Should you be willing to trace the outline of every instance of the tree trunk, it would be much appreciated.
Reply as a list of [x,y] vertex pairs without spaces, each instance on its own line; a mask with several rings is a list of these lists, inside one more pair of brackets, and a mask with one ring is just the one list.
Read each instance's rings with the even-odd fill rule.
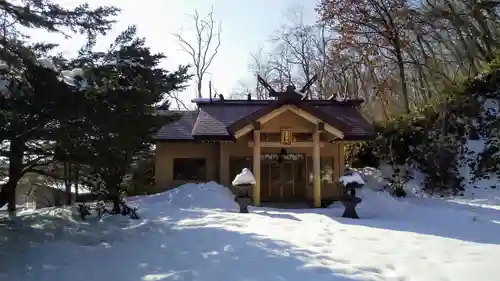
[[119,181],[112,179],[105,181],[106,186],[108,193],[108,200],[110,200],[113,204],[113,208],[112,212],[116,214],[120,212],[121,212],[120,202],[121,202],[119,185]]
[[403,97],[404,106],[406,113],[410,113],[410,107],[409,103],[408,90],[405,71],[404,66],[404,61],[402,55],[401,50],[398,46],[395,51],[396,51],[396,55],[397,59],[399,73],[401,84],[401,89]]
[[18,139],[10,140],[9,170],[9,178],[8,182],[4,185],[2,189],[2,193],[4,193],[4,198],[8,205],[9,216],[15,216],[16,206],[16,188],[22,174],[22,170],[24,150],[24,143]]
[[80,169],[78,165],[75,168],[75,175],[74,179],[75,191],[75,199],[78,203],[79,191],[79,186],[78,182],[79,182]]
[[16,208],[16,194],[15,190],[17,185],[17,180],[9,178],[9,181],[3,186],[3,190],[5,201],[8,205],[7,209],[10,217],[14,217],[15,216]]
[[201,99],[202,97],[202,79],[203,78],[199,77],[197,83],[197,97]]
[[71,188],[72,182],[71,163],[67,162],[69,161],[64,161],[64,177],[65,189],[66,201],[66,205],[71,205],[72,203],[72,192]]

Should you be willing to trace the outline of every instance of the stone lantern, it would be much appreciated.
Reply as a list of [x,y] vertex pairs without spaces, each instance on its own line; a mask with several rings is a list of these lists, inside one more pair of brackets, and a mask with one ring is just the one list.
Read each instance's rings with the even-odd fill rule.
[[356,189],[363,187],[365,183],[361,177],[358,173],[354,172],[354,173],[340,177],[339,181],[344,188],[345,192],[341,200],[342,204],[343,204],[345,209],[342,217],[357,219],[359,219],[356,210],[356,206],[363,200],[356,196]]
[[248,205],[251,203],[252,199],[249,195],[249,193],[252,187],[256,182],[255,178],[252,172],[248,168],[244,168],[241,173],[237,174],[232,183],[232,190],[235,196],[235,201],[239,204],[240,208],[240,213],[248,213]]

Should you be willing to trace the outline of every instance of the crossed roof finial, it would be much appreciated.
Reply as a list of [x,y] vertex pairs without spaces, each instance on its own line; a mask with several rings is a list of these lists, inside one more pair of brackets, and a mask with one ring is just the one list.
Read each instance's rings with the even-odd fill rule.
[[[297,92],[295,86],[293,85],[288,85],[285,92],[288,93],[298,93],[302,95],[303,99],[307,99],[307,95],[305,93],[312,85],[318,78],[318,75],[316,74]],[[280,96],[278,92],[273,89],[260,75],[257,75],[257,79],[260,84],[265,88],[268,90],[269,94],[270,97],[274,97],[276,98]]]

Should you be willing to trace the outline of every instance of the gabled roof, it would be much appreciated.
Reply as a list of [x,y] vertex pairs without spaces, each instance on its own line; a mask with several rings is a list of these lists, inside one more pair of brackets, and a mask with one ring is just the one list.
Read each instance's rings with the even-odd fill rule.
[[301,96],[292,95],[288,95],[287,97],[282,98],[270,103],[249,115],[246,116],[228,126],[228,131],[232,133],[241,128],[281,107],[285,105],[291,105],[301,109],[319,119],[324,121],[338,129],[344,132],[349,130],[349,125],[336,118],[332,118],[333,116],[328,114],[317,107],[306,101],[300,99]]
[[198,109],[193,111],[184,111],[181,118],[162,127],[156,136],[157,141],[203,140],[234,140],[233,133],[240,128],[284,105],[291,105],[301,109],[343,132],[345,140],[366,140],[374,137],[374,132],[372,127],[356,108],[364,101],[360,100],[337,101],[333,100],[300,100],[295,95],[282,96],[276,100],[203,100],[197,101]]
[[192,133],[192,129],[198,115],[198,111],[168,111],[169,115],[174,115],[181,114],[180,118],[163,126],[156,134],[155,139],[160,140],[194,140]]

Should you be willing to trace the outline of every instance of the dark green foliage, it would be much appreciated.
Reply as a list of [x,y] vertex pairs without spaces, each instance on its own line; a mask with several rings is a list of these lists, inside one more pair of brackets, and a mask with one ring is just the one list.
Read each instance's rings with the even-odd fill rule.
[[[189,77],[186,66],[180,66],[176,72],[170,73],[157,66],[165,56],[152,53],[144,44],[144,40],[136,38],[136,28],[132,27],[123,32],[107,52],[96,52],[92,49],[99,34],[106,34],[114,21],[110,17],[117,14],[118,9],[111,7],[100,7],[93,10],[86,3],[70,11],[47,0],[27,0],[22,2],[2,1],[0,7],[4,21],[8,26],[0,40],[0,60],[8,64],[7,78],[12,98],[3,101],[4,107],[0,113],[0,140],[9,142],[10,146],[2,147],[1,155],[8,158],[7,173],[9,180],[0,193],[0,207],[9,200],[9,210],[13,212],[15,189],[18,182],[27,173],[37,173],[59,180],[63,178],[68,185],[74,182],[94,184],[96,191],[102,191],[119,205],[122,180],[132,164],[139,159],[138,154],[144,151],[149,151],[153,134],[160,125],[168,120],[160,120],[154,113],[154,105],[170,92],[182,89]],[[27,44],[24,40],[28,37],[19,32],[18,26],[62,33],[69,31],[86,34],[89,39],[76,60],[68,60],[60,56],[53,60],[59,69],[82,68],[90,85],[84,92],[60,82],[55,71],[40,67],[36,62],[41,56],[45,57],[55,45],[38,43]],[[109,64],[116,59],[134,60],[132,64]]]
[[23,1],[0,1],[1,16],[4,26],[0,39],[0,61],[8,65],[5,76],[10,83],[9,87],[11,98],[7,100],[2,99],[2,109],[0,113],[0,140],[10,142],[10,146],[2,147],[1,155],[8,158],[9,165],[7,173],[9,180],[3,187],[0,193],[0,207],[9,201],[9,211],[13,211],[15,207],[15,189],[19,180],[28,172],[43,171],[38,168],[53,162],[54,149],[52,140],[57,140],[64,128],[63,124],[66,119],[66,114],[73,109],[67,107],[71,102],[72,90],[57,80],[57,75],[54,71],[37,66],[36,60],[53,48],[54,44],[26,43],[26,37],[18,27],[33,28],[53,32],[73,31],[90,35],[102,34],[109,30],[113,21],[110,17],[117,14],[118,9],[111,7],[100,7],[96,9],[90,9],[88,5],[82,5],[74,9],[66,9],[47,0],[27,0]]
[[[494,61],[483,75],[466,81],[447,92],[443,93],[434,103],[410,115],[403,116],[375,127],[378,137],[375,141],[360,145],[352,150],[351,160],[361,162],[357,165],[366,165],[366,155],[376,155],[376,159],[370,159],[370,164],[377,161],[382,161],[391,165],[417,169],[426,175],[425,189],[430,192],[439,192],[449,191],[456,193],[462,190],[465,183],[458,170],[461,165],[468,164],[476,177],[486,177],[494,172],[500,175],[500,119],[498,113],[488,110],[487,103],[500,102],[500,61]],[[472,152],[468,151],[465,145],[468,140],[477,140],[479,139],[487,140],[485,149],[477,157],[471,157]],[[396,172],[392,180],[402,176]]]
[[154,165],[155,159],[153,150],[151,150],[139,156],[133,163],[130,172],[130,177],[126,180],[125,185],[127,189],[127,194],[132,195],[147,194],[151,189],[154,185]]
[[[154,105],[163,99],[164,95],[172,91],[182,89],[190,77],[187,73],[187,67],[181,67],[176,72],[170,73],[158,66],[165,55],[152,53],[149,48],[145,46],[144,40],[136,38],[136,27],[130,27],[119,36],[107,52],[92,52],[92,41],[71,65],[81,67],[85,70],[88,82],[92,87],[85,91],[84,98],[74,109],[76,115],[82,122],[76,129],[73,136],[69,134],[64,144],[67,152],[72,161],[87,166],[90,170],[88,181],[93,181],[96,188],[103,187],[109,199],[113,200],[117,209],[120,195],[125,189],[124,184],[124,178],[130,171],[131,165],[140,159],[141,153],[148,151],[153,143],[153,135],[167,120],[155,114]],[[132,63],[117,64],[111,62],[124,60]]]
[[11,85],[10,89],[12,96],[6,103],[0,115],[1,133],[2,138],[10,142],[10,146],[2,147],[2,155],[8,158],[9,165],[8,170],[9,180],[2,190],[0,197],[0,206],[12,195],[18,182],[26,173],[36,171],[38,166],[47,165],[52,161],[50,149],[51,145],[46,141],[55,137],[61,129],[58,125],[60,121],[61,110],[71,98],[71,89],[64,84],[60,83],[55,72],[37,65],[30,60],[26,60],[23,75],[18,81],[11,79]]
[[89,8],[89,4],[83,4],[71,10],[66,9],[50,0],[24,0],[20,6],[19,1],[0,1],[0,9],[15,22],[27,28],[38,28],[53,32],[63,32],[65,28],[70,28],[73,32],[88,33],[104,33],[109,30],[115,21],[109,18],[118,14],[119,9],[112,7],[99,7],[93,10]]
[[375,154],[375,147],[369,143],[353,142],[355,143],[350,143],[345,146],[345,152],[346,162],[353,168],[373,167],[377,167],[381,164],[378,158]]

